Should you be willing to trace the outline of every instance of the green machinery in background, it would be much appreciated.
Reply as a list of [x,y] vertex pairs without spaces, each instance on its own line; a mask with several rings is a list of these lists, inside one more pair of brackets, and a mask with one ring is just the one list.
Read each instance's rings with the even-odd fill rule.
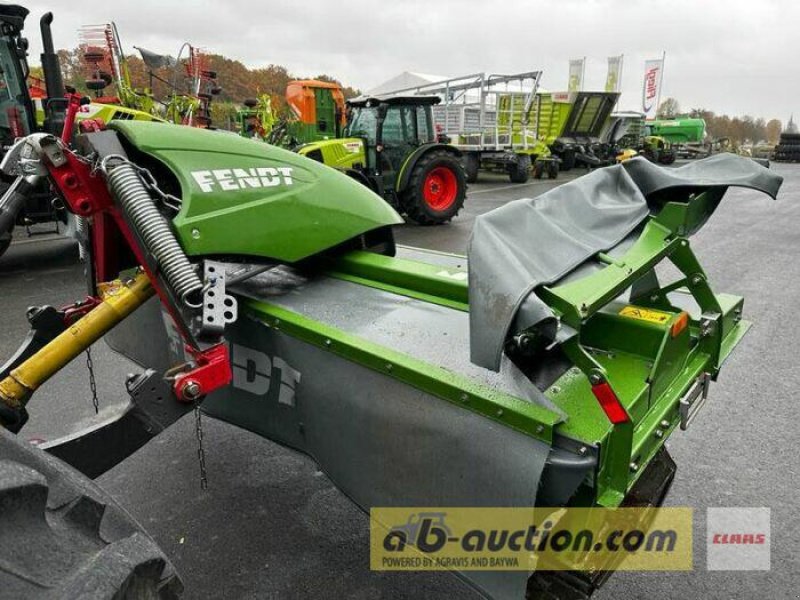
[[672,145],[677,146],[692,144],[701,144],[705,141],[706,133],[706,124],[703,118],[679,118],[670,119],[658,119],[646,122],[651,135],[662,137]]
[[[54,48],[51,31],[52,13],[47,13],[40,19],[44,50],[42,57],[46,89],[36,88],[34,98],[29,85],[28,44],[22,33],[29,11],[22,6],[2,5],[0,9],[0,63],[2,67],[2,85],[4,92],[0,101],[0,144],[4,149],[10,147],[15,139],[36,132],[47,132],[61,136],[67,104],[58,58]],[[0,256],[9,248],[14,227],[25,227],[29,235],[33,235],[32,225],[52,223],[57,233],[61,226],[70,224],[68,213],[53,203],[53,195],[47,187],[19,196],[0,206]],[[79,120],[99,119],[106,123],[116,120],[158,120],[148,113],[120,106],[85,102],[78,115]],[[0,190],[5,191],[9,182],[0,182]]]
[[541,71],[528,71],[514,74],[494,74],[478,73],[452,78],[412,87],[385,92],[386,96],[438,96],[441,102],[433,108],[434,125],[439,134],[461,152],[467,179],[469,183],[477,181],[480,170],[506,173],[513,183],[527,182],[531,173],[540,179],[545,173],[551,178],[558,177],[559,161],[552,156],[547,144],[541,142],[537,133],[537,121],[535,114]]
[[344,96],[341,88],[338,84],[315,80],[299,80],[289,82],[285,94],[286,109],[283,115],[274,105],[271,97],[267,94],[261,94],[258,99],[246,99],[244,108],[237,112],[237,122],[240,135],[257,139],[286,148],[294,149],[303,144],[323,140],[341,137],[346,121],[346,110]]
[[383,97],[351,100],[347,102],[349,118],[341,137],[308,143],[297,147],[297,153],[343,171],[371,189],[399,211],[417,223],[424,225],[442,224],[450,221],[462,208],[466,195],[466,176],[460,160],[462,153],[435,133],[432,110],[441,100],[436,96]]
[[239,112],[239,129],[242,136],[260,139],[274,145],[293,150],[304,156],[345,172],[381,196],[392,206],[415,222],[426,225],[447,223],[458,214],[466,197],[466,182],[458,150],[440,140],[434,130],[431,108],[439,102],[438,97],[374,98],[345,102],[341,87],[333,83],[311,80],[289,82],[285,95],[290,117],[275,120],[268,97],[264,96]]
[[618,112],[612,113],[604,130],[601,135],[609,156],[613,157],[618,162],[635,156],[640,155],[655,163],[667,165],[674,163],[677,156],[676,150],[668,139],[652,134],[651,121],[646,121],[644,113],[632,112]]
[[576,166],[595,167],[614,163],[614,157],[601,137],[619,97],[619,92],[544,92],[539,94],[534,108],[539,139],[549,147],[552,153],[560,159],[560,168],[566,172]]

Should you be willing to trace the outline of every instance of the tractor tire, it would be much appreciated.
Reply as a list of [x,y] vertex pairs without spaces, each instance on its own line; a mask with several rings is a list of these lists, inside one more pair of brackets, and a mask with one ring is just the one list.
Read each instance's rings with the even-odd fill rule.
[[470,152],[465,154],[463,160],[466,179],[466,183],[476,183],[478,179],[480,164],[480,158],[479,154]]
[[670,165],[674,163],[676,159],[675,153],[665,153],[660,155],[658,162],[663,165]]
[[545,169],[543,163],[539,161],[534,163],[533,170],[533,177],[538,180],[542,179]]
[[559,166],[557,161],[550,161],[547,165],[547,174],[549,179],[557,179],[559,171]]
[[93,482],[54,457],[24,442],[0,426],[0,596],[13,599],[46,598],[57,600],[77,598],[97,600],[162,600],[178,598],[184,588],[170,562],[136,522]]
[[561,159],[561,163],[560,170],[565,172],[570,170],[575,167],[576,161],[576,154],[574,150],[565,150],[560,157]]
[[421,225],[437,225],[446,223],[456,216],[463,206],[466,195],[466,175],[461,160],[448,151],[442,150],[433,150],[419,160],[413,168],[408,185],[402,196],[401,205],[407,216]]
[[517,160],[509,165],[509,178],[512,183],[526,183],[529,179],[531,168],[531,157],[528,155],[517,155]]
[[12,241],[13,237],[13,225],[10,230],[6,232],[0,233],[0,258],[7,251]]

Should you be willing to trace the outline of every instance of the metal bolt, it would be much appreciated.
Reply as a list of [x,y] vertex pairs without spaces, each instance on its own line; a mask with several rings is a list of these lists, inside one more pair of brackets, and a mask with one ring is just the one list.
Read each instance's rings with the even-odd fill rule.
[[195,228],[193,230],[192,228],[191,234],[193,239],[199,239],[201,234],[199,229]]
[[391,363],[387,363],[386,365],[386,369],[389,371],[391,371],[393,369],[393,365]]
[[561,390],[562,389],[558,386],[553,386],[550,391],[551,391],[552,394],[558,394]]
[[469,396],[465,393],[461,395],[461,401],[464,403],[468,403],[469,401]]
[[326,339],[325,341],[325,345],[329,347],[331,346],[332,342],[330,339]]
[[502,409],[498,409],[497,412],[497,416],[499,417],[503,416],[504,412]]
[[664,437],[664,433],[661,429],[657,429],[654,433],[655,437],[659,439],[663,438]]
[[603,382],[603,378],[600,374],[596,373],[592,373],[589,377],[590,383],[593,385],[597,385]]
[[578,451],[578,452],[581,456],[585,456],[587,454],[588,450],[588,449],[586,446],[582,446]]
[[660,298],[657,294],[653,294],[652,296],[651,294],[650,301],[653,302],[657,302]]
[[692,277],[691,281],[692,285],[696,286],[701,284],[703,280],[703,279],[700,275],[696,275]]
[[545,429],[543,425],[538,425],[536,428],[536,433],[540,434],[544,432],[544,428]]
[[631,472],[635,473],[638,472],[639,468],[639,465],[635,462],[631,462],[629,466],[631,471]]
[[182,389],[182,394],[185,399],[192,401],[196,400],[200,396],[202,392],[202,388],[198,383],[194,381],[190,381],[185,384]]
[[667,420],[662,420],[660,424],[661,428],[666,429],[670,427],[671,423]]

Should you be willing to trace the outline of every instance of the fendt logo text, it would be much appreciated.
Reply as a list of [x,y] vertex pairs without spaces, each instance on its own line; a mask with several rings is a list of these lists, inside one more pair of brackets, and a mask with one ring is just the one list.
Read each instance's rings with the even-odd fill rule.
[[293,185],[292,167],[257,167],[245,169],[241,168],[193,171],[192,175],[202,192],[209,193],[217,189],[221,191],[235,191],[247,189],[257,189],[284,185],[288,186]]

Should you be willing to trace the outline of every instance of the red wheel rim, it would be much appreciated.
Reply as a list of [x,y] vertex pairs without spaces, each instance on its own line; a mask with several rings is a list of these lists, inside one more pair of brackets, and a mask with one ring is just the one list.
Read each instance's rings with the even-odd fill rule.
[[456,175],[452,170],[444,166],[440,166],[431,170],[426,177],[423,184],[423,199],[430,208],[436,211],[443,211],[453,205],[457,196],[458,187]]

